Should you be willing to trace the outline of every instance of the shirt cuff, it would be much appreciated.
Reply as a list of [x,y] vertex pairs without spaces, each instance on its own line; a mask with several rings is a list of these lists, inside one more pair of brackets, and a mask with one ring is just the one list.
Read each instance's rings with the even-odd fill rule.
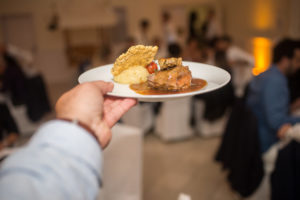
[[48,122],[41,127],[33,137],[28,146],[52,146],[58,148],[67,153],[83,161],[89,165],[93,171],[97,174],[98,180],[100,180],[102,169],[102,153],[101,148],[99,144],[92,135],[83,128],[75,124],[68,122],[60,120],[53,120]]

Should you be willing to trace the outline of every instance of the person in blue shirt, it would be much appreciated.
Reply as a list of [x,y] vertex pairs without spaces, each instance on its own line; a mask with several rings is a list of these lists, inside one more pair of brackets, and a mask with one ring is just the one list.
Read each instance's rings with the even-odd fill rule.
[[267,152],[270,147],[278,141],[277,132],[282,125],[287,124],[294,124],[300,121],[300,117],[294,117],[290,115],[290,106],[294,108],[296,107],[290,104],[287,76],[293,73],[300,68],[300,48],[295,41],[288,39],[284,39],[277,44],[273,50],[273,65],[265,72],[254,78],[250,84],[247,99],[247,103],[257,118],[258,122],[259,138],[261,145],[261,149],[262,153]]
[[1,163],[0,176],[0,199],[14,200],[15,199],[32,200],[37,199],[41,200],[46,199],[52,200],[69,199],[96,199],[101,181],[102,151],[108,144],[111,138],[111,128],[120,118],[123,114],[136,104],[136,99],[116,98],[105,95],[113,89],[113,84],[107,82],[97,81],[79,85],[62,95],[59,99],[56,105],[56,119],[46,123],[41,127],[25,147],[7,158]]

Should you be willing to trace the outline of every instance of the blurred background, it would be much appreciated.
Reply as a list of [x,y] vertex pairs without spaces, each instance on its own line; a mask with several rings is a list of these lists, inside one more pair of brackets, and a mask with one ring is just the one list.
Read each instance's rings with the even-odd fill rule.
[[273,45],[284,37],[300,39],[300,0],[294,0],[174,0],[34,0],[0,0],[0,28],[1,76],[0,89],[1,117],[3,121],[1,125],[1,156],[24,145],[41,123],[54,118],[53,109],[56,101],[61,94],[76,85],[79,74],[94,67],[112,63],[122,53],[134,44],[159,45],[158,57],[181,56],[185,60],[205,63],[224,68],[232,74],[232,81],[228,86],[211,94],[163,103],[141,103],[124,116],[119,125],[114,129],[115,136],[111,146],[105,152],[104,183],[101,199],[176,199],[183,194],[189,195],[192,199],[242,199],[241,195],[232,188],[228,180],[227,173],[215,159],[234,99],[243,96],[246,87],[250,80],[267,69],[271,63]]

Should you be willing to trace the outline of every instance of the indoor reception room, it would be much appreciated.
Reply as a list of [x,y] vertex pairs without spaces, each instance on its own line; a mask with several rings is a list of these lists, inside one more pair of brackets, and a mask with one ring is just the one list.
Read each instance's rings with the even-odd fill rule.
[[99,200],[300,200],[300,0],[74,0],[0,0],[0,200],[40,200],[44,199],[59,200],[88,199]]

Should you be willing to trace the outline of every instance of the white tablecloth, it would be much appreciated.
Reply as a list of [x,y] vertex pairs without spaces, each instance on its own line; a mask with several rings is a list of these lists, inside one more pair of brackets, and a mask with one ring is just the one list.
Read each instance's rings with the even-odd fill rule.
[[112,128],[113,137],[111,142],[108,147],[104,151],[103,179],[103,187],[100,189],[99,200],[142,200],[142,174],[143,152],[143,134],[141,129],[125,125],[117,124]]
[[122,118],[122,122],[127,125],[137,127],[141,129],[144,133],[146,133],[150,130],[153,125],[154,121],[153,104],[149,103],[145,103],[143,104],[139,104],[130,109]]
[[212,121],[205,120],[203,116],[205,108],[205,104],[204,101],[200,100],[195,100],[194,105],[195,103],[195,125],[196,133],[200,135],[200,136],[207,137],[219,136],[223,133],[226,126],[227,121],[229,116],[229,112],[226,112],[223,116],[218,119],[211,122]]
[[190,97],[188,98],[183,98],[181,99],[164,102],[163,102],[161,107],[160,112],[155,121],[155,133],[157,133],[163,140],[168,141],[183,139],[187,138],[193,135],[193,131],[190,125],[191,109],[191,99]]

